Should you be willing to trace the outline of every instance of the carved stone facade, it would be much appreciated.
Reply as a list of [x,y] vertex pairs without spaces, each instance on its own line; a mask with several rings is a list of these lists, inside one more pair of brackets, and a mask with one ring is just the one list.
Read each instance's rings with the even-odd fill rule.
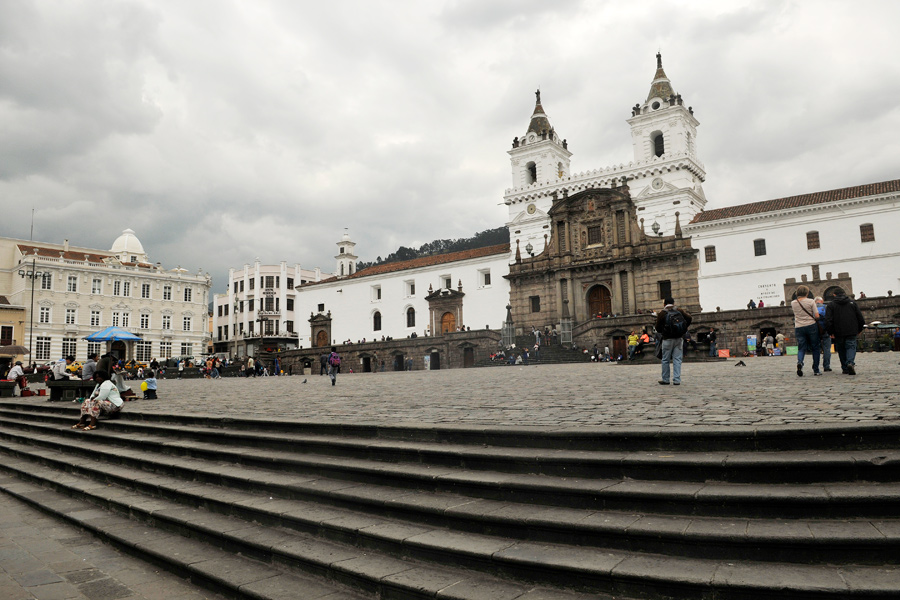
[[314,348],[322,348],[329,347],[333,344],[332,331],[332,320],[331,313],[329,310],[327,314],[319,313],[315,314],[311,314],[309,321],[310,327],[310,338]]
[[430,286],[426,298],[429,308],[429,329],[436,335],[442,335],[453,332],[465,327],[463,316],[463,299],[465,294],[462,290],[462,284],[460,280],[457,290],[446,288],[435,290]]
[[671,294],[679,305],[693,311],[699,310],[697,278],[698,266],[697,251],[692,248],[689,239],[682,237],[677,214],[674,236],[652,236],[644,233],[643,219],[639,219],[627,185],[618,187],[589,189],[555,200],[549,212],[551,233],[544,249],[538,253],[517,247],[515,263],[510,266],[509,280],[513,319],[517,328],[555,326],[565,317],[572,317],[577,324],[602,316],[638,314],[661,308],[664,297]]

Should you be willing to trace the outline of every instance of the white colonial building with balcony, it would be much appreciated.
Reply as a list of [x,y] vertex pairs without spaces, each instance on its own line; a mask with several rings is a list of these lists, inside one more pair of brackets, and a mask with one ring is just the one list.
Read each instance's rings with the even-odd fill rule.
[[81,362],[91,353],[105,351],[105,345],[87,343],[83,338],[106,327],[119,326],[143,338],[132,345],[117,342],[112,345],[112,351],[122,358],[148,361],[152,358],[167,358],[181,356],[198,356],[204,352],[207,339],[206,322],[210,283],[209,275],[199,272],[192,274],[180,266],[170,270],[164,269],[160,263],[152,263],[134,231],[126,228],[107,251],[71,246],[67,240],[60,244],[0,238],[0,295],[5,295],[12,304],[26,307],[24,344],[33,348],[29,361],[40,363],[71,355]]

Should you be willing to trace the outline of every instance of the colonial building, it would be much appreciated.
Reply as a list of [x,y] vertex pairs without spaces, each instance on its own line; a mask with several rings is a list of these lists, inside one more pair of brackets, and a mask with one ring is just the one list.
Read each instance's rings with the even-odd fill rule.
[[513,187],[505,191],[504,200],[509,209],[511,252],[515,252],[517,241],[522,250],[529,245],[539,250],[543,248],[545,234],[550,236],[552,223],[548,212],[563,192],[571,196],[583,190],[613,187],[626,180],[631,198],[646,235],[674,235],[677,212],[681,224],[688,222],[707,205],[702,186],[706,176],[705,169],[698,158],[697,133],[698,122],[691,107],[685,106],[681,95],[675,92],[662,66],[661,55],[657,54],[657,68],[646,99],[631,108],[632,117],[627,120],[630,127],[633,147],[633,158],[630,162],[572,174],[570,166],[571,152],[568,142],[551,125],[538,90],[535,107],[525,135],[515,138],[509,151]]
[[11,304],[25,307],[27,329],[22,344],[32,348],[31,360],[38,363],[73,354],[77,360],[85,360],[89,353],[102,351],[101,345],[84,342],[83,337],[109,326],[122,327],[143,338],[132,347],[119,342],[113,344],[113,351],[122,357],[148,361],[154,357],[194,356],[204,352],[207,340],[206,325],[210,277],[200,272],[191,274],[180,266],[167,271],[158,263],[152,263],[134,231],[126,228],[107,251],[70,246],[67,240],[62,244],[57,244],[0,238],[0,294],[5,295]]
[[346,273],[296,287],[298,312],[305,311],[310,314],[306,331],[300,333],[298,340],[302,347],[319,347],[342,343],[440,334],[465,328],[478,329],[501,329],[509,296],[509,284],[503,277],[508,271],[509,251],[506,245],[495,246],[378,265],[357,271],[353,249],[355,245],[346,233],[338,245],[336,271]]
[[213,328],[214,352],[234,357],[255,356],[262,350],[271,351],[290,350],[298,347],[302,327],[298,327],[306,312],[296,304],[296,287],[322,278],[321,270],[302,269],[298,263],[290,266],[284,261],[277,265],[262,265],[257,258],[253,265],[245,264],[241,270],[230,269],[225,293],[215,294],[213,312]]
[[812,285],[814,293],[828,297],[835,286],[840,285],[848,293],[883,296],[900,291],[900,237],[894,235],[900,229],[900,179],[704,211],[683,228],[700,254],[699,287],[703,310],[743,308],[751,300],[778,305],[782,301],[789,301],[798,284],[805,282]]

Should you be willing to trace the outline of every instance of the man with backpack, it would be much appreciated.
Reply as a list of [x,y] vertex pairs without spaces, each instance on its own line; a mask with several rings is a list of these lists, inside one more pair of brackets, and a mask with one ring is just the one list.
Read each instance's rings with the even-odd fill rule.
[[683,309],[675,307],[673,298],[666,298],[664,309],[657,314],[656,329],[662,336],[661,346],[662,354],[662,371],[660,385],[670,385],[670,363],[672,366],[672,383],[679,386],[681,382],[681,368],[683,353],[682,339],[692,321],[692,315]]
[[336,374],[340,369],[341,359],[339,355],[336,351],[336,347],[332,346],[331,351],[328,357],[328,373],[331,379],[332,386],[336,385]]

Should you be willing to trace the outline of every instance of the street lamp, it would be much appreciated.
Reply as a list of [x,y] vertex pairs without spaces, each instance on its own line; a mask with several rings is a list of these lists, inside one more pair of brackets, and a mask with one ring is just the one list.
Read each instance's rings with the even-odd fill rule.
[[33,315],[34,295],[35,279],[44,277],[46,273],[37,271],[34,257],[32,260],[32,267],[30,271],[21,268],[18,272],[19,276],[23,278],[31,278],[31,303],[30,316],[29,339],[29,344],[28,348],[30,361],[34,362],[34,358],[32,354],[33,330]]

